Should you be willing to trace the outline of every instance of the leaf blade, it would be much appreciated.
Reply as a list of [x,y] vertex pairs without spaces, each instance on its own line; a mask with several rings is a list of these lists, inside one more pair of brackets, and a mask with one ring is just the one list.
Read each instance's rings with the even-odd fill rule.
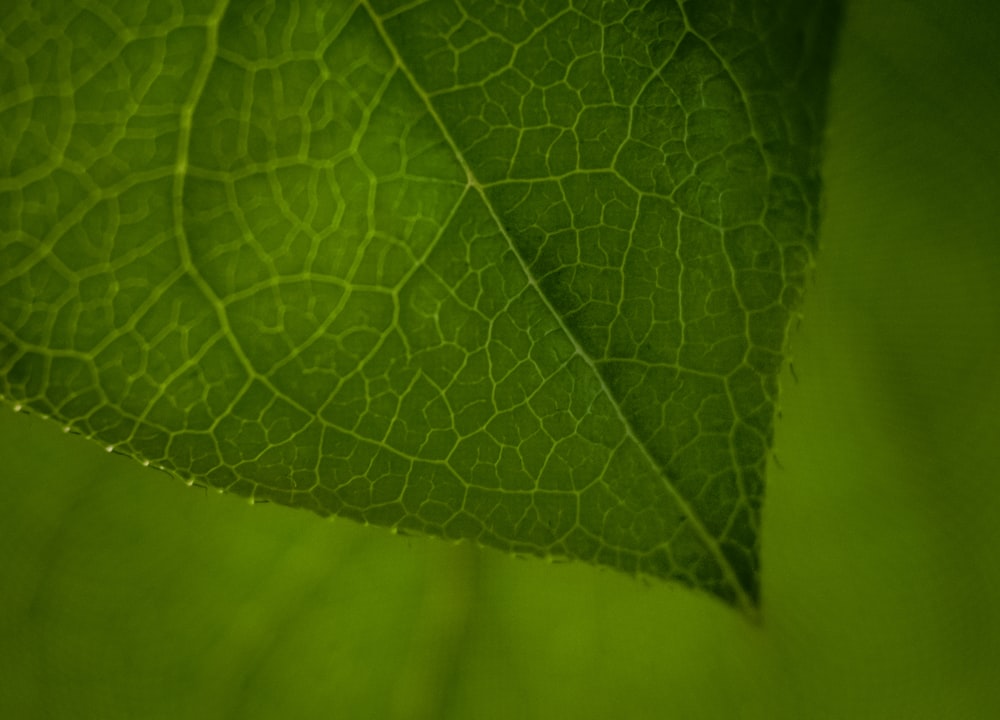
[[[689,16],[667,5],[548,9],[552,15],[491,17],[495,7],[432,2],[394,9],[383,19],[377,2],[334,8],[306,3],[216,5],[200,16],[151,28],[148,48],[131,33],[79,90],[70,87],[73,123],[64,147],[38,165],[10,163],[4,192],[27,209],[33,187],[45,210],[28,212],[2,249],[23,255],[2,281],[3,393],[161,468],[254,498],[531,553],[566,556],[681,580],[750,610],[757,601],[757,532],[783,341],[814,231],[816,128],[765,125],[773,99],[821,115],[779,71],[761,81],[759,64],[738,70],[764,43],[733,30],[745,17]],[[161,66],[143,75],[128,64],[129,49]],[[130,101],[118,100],[114,73],[130,78]],[[115,28],[106,8],[86,21]],[[26,180],[46,164],[54,166],[46,180]],[[788,138],[790,127],[806,137],[798,146]]]

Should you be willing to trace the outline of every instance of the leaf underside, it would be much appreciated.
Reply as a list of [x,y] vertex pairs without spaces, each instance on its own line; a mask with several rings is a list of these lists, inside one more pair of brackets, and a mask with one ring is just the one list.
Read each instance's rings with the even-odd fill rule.
[[815,240],[820,133],[836,14],[835,3],[755,0],[686,3],[565,0],[511,5],[493,0],[229,2],[18,2],[0,14],[0,354],[0,392],[8,403],[53,417],[73,431],[183,478],[243,495],[384,526],[476,541],[513,552],[577,558],[633,572],[678,579],[752,612],[758,600],[758,532],[786,331],[798,304]]

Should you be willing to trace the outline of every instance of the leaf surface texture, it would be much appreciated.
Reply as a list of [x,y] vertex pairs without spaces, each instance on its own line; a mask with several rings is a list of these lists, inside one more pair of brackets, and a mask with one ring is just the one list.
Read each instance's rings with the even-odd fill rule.
[[400,529],[476,541],[510,551],[573,558],[682,581],[749,610],[757,603],[759,523],[785,337],[813,251],[818,193],[818,148],[836,8],[832,2],[459,2],[187,2],[16,3],[0,20],[0,179],[0,388],[6,401],[56,418],[68,428],[178,476],[246,496]]

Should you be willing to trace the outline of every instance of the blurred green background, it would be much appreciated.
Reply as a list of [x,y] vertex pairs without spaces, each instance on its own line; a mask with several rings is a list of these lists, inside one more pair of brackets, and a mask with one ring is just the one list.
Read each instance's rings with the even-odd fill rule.
[[245,718],[330,716],[356,718],[1000,718],[1000,477],[1000,299],[1000,4],[972,0],[856,0],[849,4],[832,91],[820,256],[793,341],[795,377],[786,373],[763,535],[764,624],[758,627],[706,596],[577,564],[554,564],[385,532],[193,489],[59,430],[55,424],[0,408],[0,718]]

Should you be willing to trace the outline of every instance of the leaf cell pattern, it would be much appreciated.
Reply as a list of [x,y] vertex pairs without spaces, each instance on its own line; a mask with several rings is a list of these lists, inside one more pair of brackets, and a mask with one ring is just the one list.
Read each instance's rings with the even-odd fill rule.
[[750,610],[758,600],[758,530],[785,337],[815,242],[820,134],[835,4],[766,1],[648,2],[446,0],[78,2],[15,2],[0,22],[0,247],[0,394],[143,462],[238,494],[395,528],[475,541],[515,552],[575,558],[688,583]]

